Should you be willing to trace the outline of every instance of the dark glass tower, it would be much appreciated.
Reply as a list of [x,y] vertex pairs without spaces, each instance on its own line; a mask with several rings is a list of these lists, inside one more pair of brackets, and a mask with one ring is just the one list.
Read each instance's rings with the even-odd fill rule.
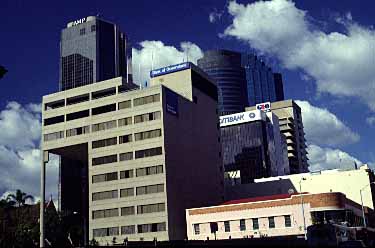
[[259,103],[280,101],[284,99],[283,88],[281,74],[275,75],[269,67],[256,56],[252,54],[248,54],[225,50],[212,50],[204,53],[204,57],[198,60],[198,66],[202,68],[205,72],[217,82],[219,94],[219,110],[221,115],[235,113],[244,111],[244,107],[253,106]]
[[72,22],[68,23],[66,28],[62,30],[60,48],[60,78],[59,89],[61,91],[121,76],[126,77],[131,80],[130,70],[131,64],[131,52],[126,35],[120,31],[117,25],[92,16]]
[[204,57],[198,60],[198,66],[202,69],[212,78],[216,81],[218,89],[219,111],[220,115],[230,114],[244,111],[244,108],[248,105],[247,102],[245,72],[244,68],[241,67],[241,54],[236,52],[224,50],[212,50],[204,53]]

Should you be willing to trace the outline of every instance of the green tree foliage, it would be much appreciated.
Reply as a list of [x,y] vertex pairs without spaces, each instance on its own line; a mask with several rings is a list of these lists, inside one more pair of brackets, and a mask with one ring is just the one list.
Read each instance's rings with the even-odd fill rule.
[[0,65],[0,80],[8,71],[5,67]]

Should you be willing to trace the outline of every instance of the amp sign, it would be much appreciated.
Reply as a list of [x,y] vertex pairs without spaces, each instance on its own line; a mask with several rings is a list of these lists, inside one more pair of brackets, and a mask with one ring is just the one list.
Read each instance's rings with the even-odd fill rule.
[[81,19],[73,21],[72,26],[75,26],[83,23],[86,22],[86,18],[81,18]]
[[264,120],[264,113],[263,113],[259,110],[253,110],[255,111],[250,111],[239,113],[234,114],[230,115],[220,116],[220,127],[228,126],[237,124],[255,121],[260,120]]

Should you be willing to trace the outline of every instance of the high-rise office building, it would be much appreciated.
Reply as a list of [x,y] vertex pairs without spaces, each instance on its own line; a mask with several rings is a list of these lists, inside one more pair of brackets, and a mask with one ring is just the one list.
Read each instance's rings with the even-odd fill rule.
[[221,115],[231,114],[244,111],[245,106],[253,106],[259,103],[266,102],[271,102],[284,100],[283,86],[281,74],[275,75],[269,67],[255,55],[225,50],[211,50],[204,53],[204,57],[198,60],[198,66],[204,70],[210,77],[217,81],[219,93],[219,110]]
[[265,113],[259,110],[252,110],[254,111],[243,112],[230,115],[220,116],[221,141],[223,152],[223,158],[224,168],[226,173],[227,183],[229,187],[233,184],[245,184],[253,182],[257,178],[269,177],[275,175],[284,175],[289,174],[289,168],[286,148],[282,143],[286,141],[281,138],[278,119],[273,113]]
[[[221,156],[220,131],[217,125],[218,120],[217,107],[217,87],[204,73],[190,62],[151,71],[150,86],[142,89],[135,89],[122,78],[116,78],[48,95],[43,97],[43,137],[42,146],[43,154],[52,153],[60,155],[62,161],[61,174],[61,202],[65,213],[77,213],[81,218],[86,231],[86,240],[95,238],[101,245],[110,244],[115,237],[119,243],[126,239],[131,240],[183,240],[186,236],[185,209],[221,203],[224,195],[223,169]],[[44,179],[42,175],[42,203],[44,200]],[[44,162],[42,172],[46,171]]]
[[241,54],[236,52],[225,50],[212,50],[204,53],[204,57],[198,60],[198,66],[202,69],[212,78],[216,81],[218,89],[219,104],[218,108],[219,108],[220,115],[234,114],[233,113],[243,112],[245,107],[249,105],[247,104],[246,81],[246,76],[244,68],[241,67]]
[[131,48],[125,34],[121,32],[118,26],[114,24],[94,16],[91,16],[68,23],[66,28],[62,30],[61,34],[60,51],[60,80],[59,89],[62,91],[105,80],[121,76],[131,81]]
[[[286,138],[288,154],[290,170],[290,174],[296,174],[301,173],[308,172],[308,160],[307,156],[305,135],[303,125],[301,112],[301,108],[292,100],[286,100],[284,101],[272,102],[268,107],[270,111],[276,115],[279,119],[280,131]],[[255,110],[257,107],[254,106],[246,108],[247,111]]]

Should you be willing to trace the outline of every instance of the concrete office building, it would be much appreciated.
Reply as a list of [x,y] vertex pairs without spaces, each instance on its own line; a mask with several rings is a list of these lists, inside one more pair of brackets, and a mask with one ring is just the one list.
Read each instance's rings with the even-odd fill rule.
[[[116,78],[48,95],[43,97],[43,136],[42,149],[44,153],[44,162],[48,161],[48,153],[59,154],[62,160],[61,201],[66,211],[74,211],[80,214],[85,225],[86,235],[90,240],[94,238],[101,244],[111,243],[114,237],[121,243],[126,237],[130,240],[173,240],[186,238],[185,209],[216,204],[223,200],[223,172],[221,154],[220,131],[217,125],[217,86],[200,70],[190,63],[184,63],[152,71],[150,88],[136,89],[123,78]],[[42,202],[44,199],[44,191],[45,163],[42,163]],[[68,173],[69,178],[64,178],[65,172],[73,169],[78,173]],[[43,212],[41,212],[41,223],[43,223]]]
[[299,194],[283,194],[265,197],[246,198],[227,202],[220,205],[200,208],[188,209],[186,211],[188,237],[190,240],[237,239],[267,236],[271,237],[280,236],[304,236],[304,229],[314,224],[322,224],[326,222],[341,224],[345,222],[348,226],[362,226],[361,209],[361,205],[346,198],[344,194],[335,192],[312,194],[307,193]]
[[203,58],[198,60],[198,66],[217,82],[219,93],[219,109],[220,115],[226,115],[241,112],[243,112],[246,106],[253,106],[259,103],[270,101],[271,102],[284,100],[283,86],[281,74],[274,74],[270,68],[254,54],[241,53],[227,50],[211,50],[205,52]]
[[269,196],[281,194],[286,194],[292,192],[307,192],[317,194],[317,193],[338,192],[345,194],[347,198],[356,203],[361,205],[361,193],[363,200],[363,205],[373,210],[374,210],[375,188],[375,179],[374,172],[365,165],[356,170],[338,170],[338,169],[291,175],[257,179],[252,184],[236,185],[230,188],[226,188],[226,198],[232,200],[236,199],[252,197]]
[[221,138],[223,153],[223,161],[226,174],[226,184],[230,185],[239,183],[241,184],[253,182],[257,178],[268,177],[276,175],[282,175],[289,174],[288,165],[287,152],[281,136],[277,117],[271,113],[265,113],[259,110],[244,112],[220,117]]
[[131,81],[131,48],[125,34],[121,32],[118,26],[95,16],[91,16],[68,23],[66,28],[62,30],[61,34],[60,49],[60,80],[59,89],[62,91],[122,76]]
[[[292,100],[287,100],[283,101],[273,102],[268,105],[268,109],[265,111],[269,110],[277,116],[279,120],[280,129],[282,133],[286,138],[288,154],[290,170],[290,174],[296,174],[306,172],[308,171],[308,158],[307,156],[305,135],[303,127],[301,108]],[[250,107],[246,107],[246,111],[255,110],[258,106],[254,106]],[[263,104],[259,104],[260,107]]]

